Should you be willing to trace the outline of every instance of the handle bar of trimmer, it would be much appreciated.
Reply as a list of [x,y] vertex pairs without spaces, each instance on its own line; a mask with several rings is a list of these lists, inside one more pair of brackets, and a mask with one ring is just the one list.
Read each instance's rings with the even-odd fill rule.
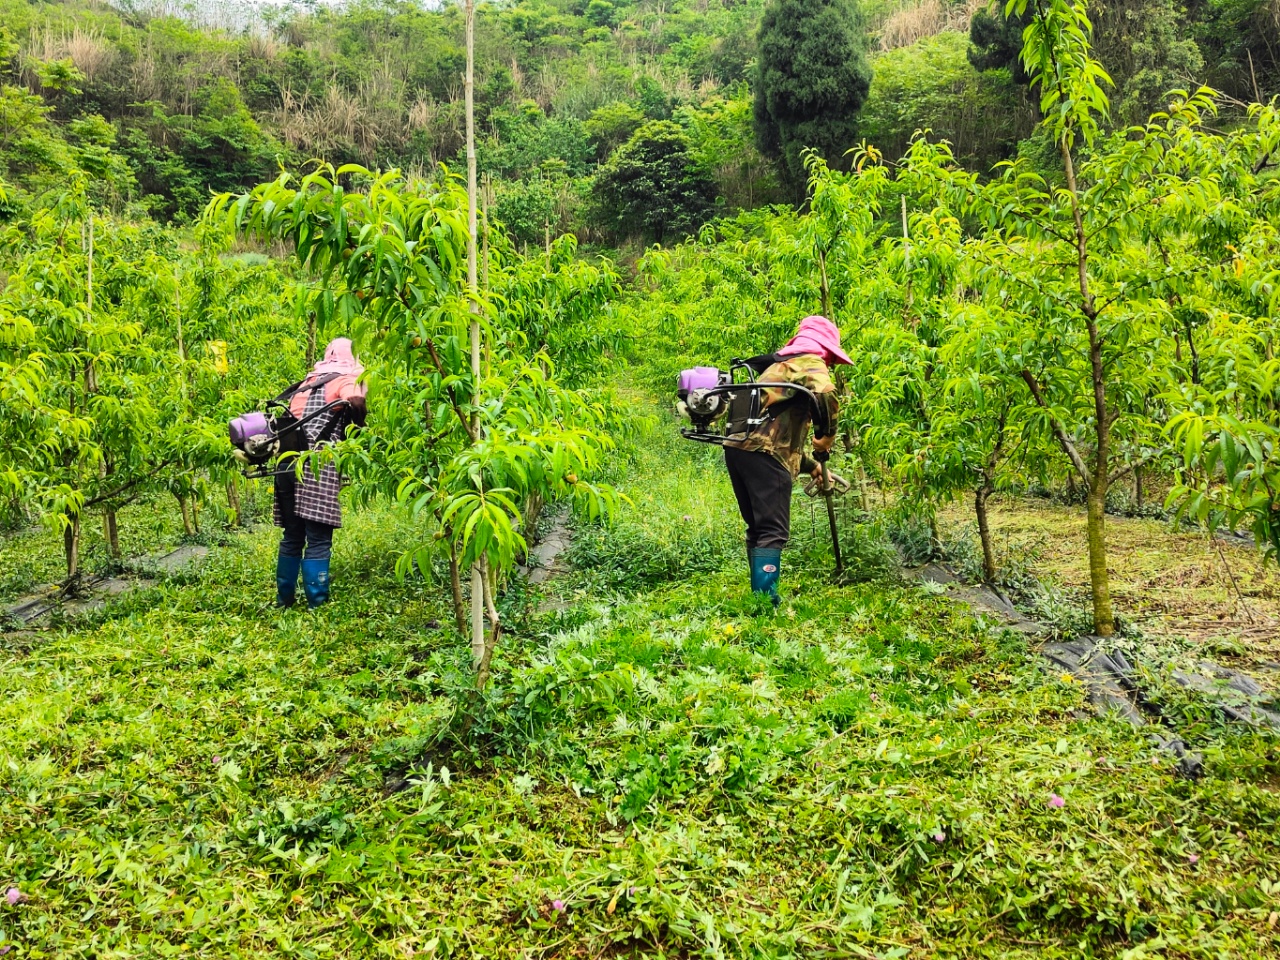
[[840,475],[829,471],[824,461],[823,465],[823,476],[821,480],[817,478],[812,479],[804,486],[804,492],[808,497],[825,496],[838,496],[847,493],[851,488],[851,483]]
[[[726,384],[705,390],[704,395],[732,394],[742,390],[758,391],[772,388],[791,391],[806,396],[814,413],[815,427],[815,436],[827,436],[834,432],[833,426],[826,422],[826,408],[818,402],[817,396],[810,390],[795,383],[751,381],[747,383]],[[680,434],[686,438],[702,442],[723,444],[731,438],[720,434],[690,429],[683,429]]]
[[[349,401],[345,399],[337,399],[327,403],[314,412],[296,420],[274,436],[279,437],[300,429],[306,424],[335,409],[349,405]],[[284,469],[269,470],[264,468],[257,471],[244,473],[245,479],[262,479],[294,473],[297,467],[291,465]],[[272,401],[267,405],[285,406]],[[292,460],[299,459],[295,455]]]

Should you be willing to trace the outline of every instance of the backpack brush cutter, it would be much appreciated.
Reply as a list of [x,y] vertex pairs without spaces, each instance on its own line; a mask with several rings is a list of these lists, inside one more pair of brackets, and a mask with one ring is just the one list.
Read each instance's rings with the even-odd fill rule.
[[[795,383],[758,381],[754,378],[775,361],[772,355],[747,360],[733,359],[728,371],[703,366],[685,370],[679,376],[677,392],[677,411],[691,421],[692,426],[681,429],[681,435],[689,440],[720,445],[744,439],[796,403],[808,403],[816,437],[834,433],[834,424],[829,423],[825,405],[819,403],[813,392]],[[814,458],[822,467],[821,489],[816,479],[805,486],[805,493],[810,497],[821,495],[826,501],[837,577],[843,570],[833,497],[850,489],[849,482],[828,470],[829,452],[815,451]],[[784,399],[766,406],[761,396],[768,389],[784,390]],[[735,373],[742,370],[746,379],[735,383]]]
[[[289,454],[297,455],[305,452],[312,446],[303,427],[333,410],[348,405],[346,400],[335,400],[300,418],[293,415],[289,407],[289,400],[304,387],[305,381],[299,381],[265,404],[267,412],[257,411],[241,415],[229,422],[229,438],[233,448],[233,456],[248,467],[244,475],[251,480],[293,473],[293,467],[271,470],[269,465],[273,459]],[[339,374],[327,374],[306,385],[307,389],[320,388]],[[338,417],[316,440],[318,444],[336,431]]]

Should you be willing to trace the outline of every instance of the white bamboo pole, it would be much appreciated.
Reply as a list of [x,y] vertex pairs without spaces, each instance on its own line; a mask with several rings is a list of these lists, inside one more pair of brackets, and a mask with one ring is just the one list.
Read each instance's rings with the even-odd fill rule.
[[[475,383],[479,383],[481,369],[480,362],[480,331],[478,315],[479,307],[476,299],[478,291],[477,236],[477,183],[474,118],[474,38],[475,0],[465,0],[465,17],[466,68],[464,82],[466,145],[468,189],[468,278],[471,318],[470,331],[471,369]],[[478,669],[485,653],[484,598],[484,577],[480,563],[472,565],[471,580],[471,647],[474,663]],[[478,414],[472,413],[473,434],[478,434]]]

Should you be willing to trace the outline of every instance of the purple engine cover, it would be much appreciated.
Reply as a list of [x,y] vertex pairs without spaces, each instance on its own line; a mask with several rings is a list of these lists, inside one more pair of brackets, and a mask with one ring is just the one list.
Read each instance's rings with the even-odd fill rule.
[[701,389],[710,389],[719,385],[721,374],[718,368],[701,366],[682,371],[679,376],[678,389],[686,393]]
[[237,417],[229,422],[229,433],[231,444],[241,447],[249,438],[269,433],[271,429],[267,415],[262,412],[253,412]]

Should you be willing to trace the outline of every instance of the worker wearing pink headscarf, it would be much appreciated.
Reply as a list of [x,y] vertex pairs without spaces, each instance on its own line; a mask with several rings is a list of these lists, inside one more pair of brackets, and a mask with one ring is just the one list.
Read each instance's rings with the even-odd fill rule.
[[[803,395],[782,389],[764,390],[763,407],[768,419],[743,437],[724,443],[726,463],[742,517],[745,522],[752,591],[769,595],[777,605],[781,554],[789,540],[791,489],[795,478],[803,471],[821,478],[821,464],[804,454],[815,413]],[[760,382],[793,383],[810,390],[823,408],[820,412],[830,430],[812,438],[814,453],[830,453],[839,409],[829,369],[835,365],[853,363],[840,346],[840,330],[827,318],[814,315],[802,320],[795,336],[767,360],[772,361],[759,375]]]
[[[294,605],[300,575],[309,607],[314,608],[328,601],[330,556],[334,531],[341,526],[340,492],[343,480],[334,464],[329,461],[316,472],[311,464],[304,466],[301,478],[291,470],[283,469],[275,476],[274,520],[283,530],[277,561],[277,607],[287,608]],[[309,450],[343,438],[349,425],[363,426],[366,418],[366,386],[358,380],[365,369],[354,356],[351,340],[338,337],[327,346],[323,360],[317,363],[290,400],[290,414],[304,422],[302,426]]]

